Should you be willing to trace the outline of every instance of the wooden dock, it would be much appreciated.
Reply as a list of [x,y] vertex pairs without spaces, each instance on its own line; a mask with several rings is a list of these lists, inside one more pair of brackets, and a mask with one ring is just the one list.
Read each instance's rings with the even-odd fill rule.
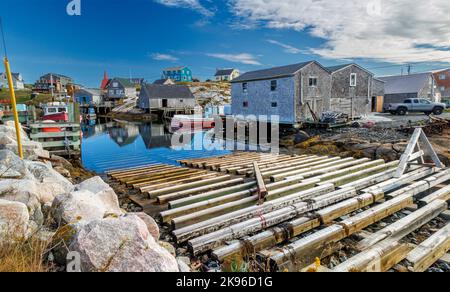
[[[426,165],[410,165],[401,177],[395,177],[400,161],[386,163],[382,160],[376,160],[307,155],[296,156],[246,152],[237,152],[226,156],[178,161],[181,167],[158,164],[129,169],[116,170],[108,173],[111,178],[140,191],[144,199],[153,199],[167,209],[160,213],[161,221],[171,227],[173,236],[178,245],[187,246],[193,255],[208,253],[225,265],[244,259],[254,259],[267,270],[278,271],[300,271],[315,262],[317,258],[323,259],[340,249],[344,240],[366,232],[367,237],[360,242],[357,255],[336,267],[335,271],[386,271],[408,257],[416,270],[425,270],[449,250],[449,233],[447,227],[419,246],[412,246],[402,242],[406,236],[437,217],[449,212],[446,201],[450,200],[450,170]],[[414,207],[413,212],[376,233],[369,233],[364,230],[391,216]],[[266,192],[262,197],[261,188]]]

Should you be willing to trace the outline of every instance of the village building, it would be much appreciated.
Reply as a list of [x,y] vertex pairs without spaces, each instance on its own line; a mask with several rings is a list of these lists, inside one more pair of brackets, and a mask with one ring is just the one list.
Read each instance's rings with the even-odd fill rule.
[[434,71],[433,73],[436,81],[437,87],[441,93],[442,101],[446,102],[450,101],[450,69],[446,69],[444,70]]
[[433,102],[441,102],[441,94],[436,85],[436,81],[433,74],[430,71],[425,73],[422,73],[406,75],[379,77],[379,79],[385,82],[385,86],[384,107],[391,103],[403,103],[405,99],[414,98],[421,98],[428,99]]
[[104,100],[103,94],[102,90],[98,89],[80,89],[75,92],[75,101],[82,105],[97,105],[101,104]]
[[139,87],[143,85],[145,80],[143,79],[145,78],[131,78],[130,81],[132,83],[137,87]]
[[153,82],[154,85],[175,85],[176,83],[171,79],[158,79]]
[[135,84],[130,81],[129,79],[123,78],[114,78],[109,81],[105,88],[106,89],[106,93],[107,99],[112,100],[117,100],[135,97],[137,96],[137,90]]
[[185,66],[181,66],[177,67],[169,68],[164,69],[162,77],[162,79],[171,79],[175,81],[176,82],[192,82],[193,78],[191,69]]
[[[12,73],[13,87],[16,90],[24,90],[25,88],[25,86],[23,78],[21,74],[19,73]],[[5,88],[9,88],[9,85],[7,75],[6,73],[0,73],[0,89]]]
[[240,76],[240,74],[239,70],[230,68],[232,69],[217,69],[215,76],[216,81],[231,81]]
[[50,92],[53,90],[54,93],[67,93],[67,89],[70,85],[74,84],[73,79],[67,76],[59,74],[53,73],[49,73],[40,77],[36,82],[34,88],[35,91],[40,92]]
[[242,75],[232,81],[232,114],[245,116],[250,115],[264,115],[270,117],[272,115],[278,115],[281,124],[288,124],[292,125],[302,121],[311,120],[313,116],[311,111],[319,115],[324,111],[330,108],[331,75],[327,69],[317,62],[313,61],[297,64],[249,72]]
[[347,114],[351,118],[355,118],[367,115],[372,111],[373,84],[374,74],[360,66],[353,63],[352,64],[348,64],[329,67],[327,69],[331,74],[332,78],[331,95],[331,110]]
[[156,110],[163,110],[170,109],[174,110],[179,109],[193,109],[196,105],[195,97],[187,86],[183,85],[161,85],[147,84],[143,86],[137,103],[138,107],[147,111]]
[[385,82],[377,78],[373,78],[372,87],[372,100],[371,104],[372,112],[376,112],[380,113],[384,111],[383,107],[384,107],[385,84]]

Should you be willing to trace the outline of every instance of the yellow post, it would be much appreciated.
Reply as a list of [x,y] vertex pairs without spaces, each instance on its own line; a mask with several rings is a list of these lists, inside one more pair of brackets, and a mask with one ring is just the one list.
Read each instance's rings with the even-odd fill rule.
[[5,56],[4,61],[9,87],[10,93],[11,103],[13,110],[14,118],[16,133],[18,148],[18,153],[20,158],[23,159],[23,153],[21,137],[21,126],[19,122],[19,119],[17,110],[15,94],[13,81],[9,63],[8,59]]

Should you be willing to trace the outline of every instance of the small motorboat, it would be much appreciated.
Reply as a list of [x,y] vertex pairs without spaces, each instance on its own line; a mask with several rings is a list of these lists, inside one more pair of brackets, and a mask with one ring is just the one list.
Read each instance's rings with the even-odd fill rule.
[[174,130],[207,130],[211,129],[215,127],[215,122],[213,118],[206,118],[198,116],[178,115],[174,116],[171,122],[171,129]]
[[63,103],[56,102],[54,103],[49,103],[47,104],[43,107],[44,113],[42,120],[46,121],[63,122],[69,122],[68,106],[67,105]]

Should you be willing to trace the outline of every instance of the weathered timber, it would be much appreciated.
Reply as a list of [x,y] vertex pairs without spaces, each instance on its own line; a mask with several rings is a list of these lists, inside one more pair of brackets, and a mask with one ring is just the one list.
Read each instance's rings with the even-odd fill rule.
[[364,252],[360,253],[334,268],[333,272],[386,272],[404,259],[413,248],[411,245],[399,243],[398,241],[392,240],[387,240],[379,243]]
[[255,178],[257,182],[257,189],[259,197],[258,199],[260,203],[263,203],[263,201],[265,197],[268,193],[268,191],[260,170],[259,165],[258,167],[258,162],[254,162],[253,165],[255,176]]
[[428,177],[420,181],[414,183],[407,187],[397,191],[393,192],[388,195],[390,197],[394,197],[400,195],[404,193],[411,193],[414,195],[427,191],[436,186],[440,184],[449,180],[450,180],[450,170],[444,170],[446,171],[441,171],[434,174],[430,177]]
[[[206,200],[212,199],[232,194],[236,192],[255,189],[257,183],[253,181],[251,182],[245,183],[220,189],[220,187],[226,186],[224,185],[220,186],[221,183],[217,184],[219,189],[211,191],[197,195],[193,195],[189,197],[184,198],[172,201],[169,202],[169,209],[174,209]],[[159,199],[166,201],[173,198],[172,197],[160,196]],[[216,188],[215,184],[214,189]],[[223,183],[227,183],[227,181]]]
[[419,200],[419,206],[424,206],[430,204],[432,201],[437,200],[449,201],[450,199],[450,185],[446,185],[448,186],[442,188],[430,195],[426,197]]
[[413,264],[413,268],[415,272],[424,272],[437,261],[447,253],[450,249],[450,224],[448,224],[418,246],[406,257],[408,261]]
[[141,189],[142,192],[147,192],[147,193],[150,198],[154,198],[158,196],[168,194],[177,191],[183,190],[189,188],[201,186],[206,184],[225,181],[230,179],[230,175],[223,175],[225,176],[221,176],[203,180],[198,180],[194,182],[183,184],[178,185],[174,186],[170,186],[165,188],[154,190],[150,190],[153,188],[151,187]]
[[261,250],[273,247],[286,241],[289,239],[311,230],[320,226],[320,221],[318,218],[302,217],[301,218],[293,220],[282,225],[278,226],[257,234],[251,237],[242,239],[243,240],[238,241],[217,249],[212,252],[212,257],[221,262],[227,261],[231,262],[237,259],[242,259],[250,255],[254,255]]
[[197,255],[204,252],[222,245],[227,241],[239,238],[273,226],[301,215],[330,205],[343,200],[356,196],[356,189],[349,189],[347,190],[340,190],[318,197],[307,202],[303,202],[296,204],[271,212],[265,214],[261,214],[257,217],[240,223],[194,239],[189,242],[189,246],[194,255]]
[[334,186],[330,184],[303,191],[295,194],[272,201],[271,201],[259,206],[254,206],[242,209],[225,215],[214,217],[205,221],[172,231],[178,243],[187,241],[188,240],[208,233],[213,232],[225,227],[242,222],[255,216],[262,214],[288,206],[312,197],[322,195],[334,191]]
[[386,239],[391,238],[397,240],[401,239],[415,230],[419,228],[438,216],[442,212],[447,209],[447,202],[440,200],[436,200],[424,207],[399,220],[385,228],[375,233],[370,237],[360,242],[357,247],[360,250],[364,250]]
[[352,159],[344,159],[330,163],[327,163],[322,165],[304,169],[299,171],[285,173],[270,177],[272,181],[278,181],[284,179],[293,179],[299,176],[303,176],[301,177],[308,178],[314,176],[323,174],[337,170],[360,164],[361,164],[370,160],[366,158],[356,160]]

